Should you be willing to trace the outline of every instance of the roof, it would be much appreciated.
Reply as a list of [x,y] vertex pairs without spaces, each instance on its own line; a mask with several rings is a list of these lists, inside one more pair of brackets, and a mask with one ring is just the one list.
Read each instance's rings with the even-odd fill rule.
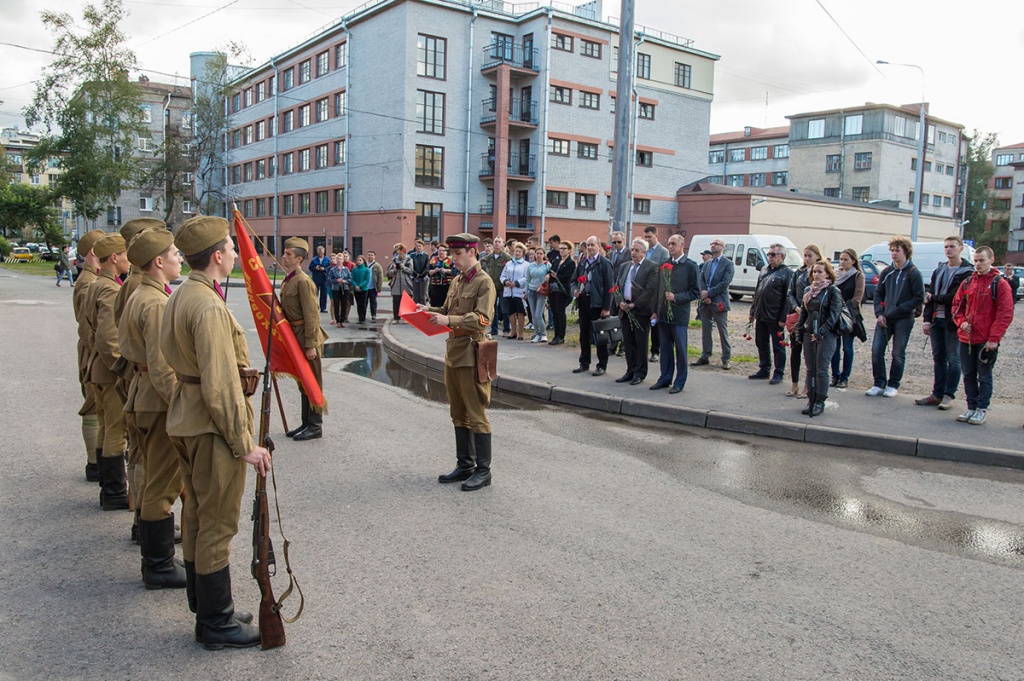
[[[786,116],[787,119],[843,114],[880,109],[886,109],[898,113],[902,113],[915,117],[919,117],[921,104],[917,103],[900,105],[894,105],[883,103],[867,102],[863,105],[856,105],[835,109],[794,114]],[[936,117],[928,112],[928,102],[924,103],[925,113],[929,120],[947,125],[963,130],[965,125],[953,122]]]
[[712,134],[709,141],[711,145],[732,142],[754,141],[757,140],[788,137],[789,135],[790,125],[767,128],[748,127],[743,130],[730,132]]
[[1006,145],[997,147],[993,149],[993,154],[1003,150],[1018,149],[1024,149],[1024,142],[1014,144]]
[[676,193],[677,197],[692,195],[766,197],[774,198],[782,200],[820,203],[841,206],[863,208],[910,214],[913,211],[893,206],[891,201],[881,201],[868,203],[852,199],[828,197],[822,195],[763,187],[739,187],[709,183],[706,178],[683,186]]

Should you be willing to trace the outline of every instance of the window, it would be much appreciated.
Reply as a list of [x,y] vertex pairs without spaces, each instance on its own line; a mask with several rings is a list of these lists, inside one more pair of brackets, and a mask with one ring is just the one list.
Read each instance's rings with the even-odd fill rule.
[[443,188],[443,163],[444,149],[440,147],[423,145],[416,145],[415,172],[415,186]]
[[619,50],[617,46],[612,46],[613,51],[612,56],[610,63],[610,69],[611,73],[617,73],[619,57]]
[[845,117],[844,126],[845,135],[858,135],[862,133],[863,125],[863,114],[858,114],[856,115],[849,115]]
[[553,33],[552,49],[573,52],[573,37],[557,33]]
[[938,136],[938,141],[941,143],[945,143],[947,140],[947,135],[944,131],[939,131]]
[[676,62],[674,66],[674,81],[676,86],[688,89],[692,88],[691,87],[692,67],[687,64]]
[[425,77],[443,80],[446,78],[446,39],[420,34],[417,39],[417,75]]
[[327,74],[329,70],[329,51],[325,51],[317,55],[316,62],[316,76],[319,77]]
[[274,177],[277,167],[277,161],[276,157],[270,157],[267,161],[267,165],[268,177]]
[[416,202],[416,238],[429,242],[439,239],[441,234],[441,221],[443,212],[443,208],[442,204],[436,203],[424,203]]
[[346,163],[346,153],[347,149],[346,140],[335,140],[334,147],[334,165],[341,165]]
[[596,210],[596,194],[576,193],[575,198],[576,198],[575,205],[576,209]]
[[766,173],[751,173],[749,178],[750,180],[750,186],[761,187],[766,185]]
[[317,145],[315,149],[315,169],[321,169],[328,167],[328,144]]
[[251,182],[253,179],[253,165],[251,162],[243,164],[243,182]]
[[276,76],[272,75],[267,79],[267,91],[268,95],[272,95],[277,92],[276,87]]
[[854,164],[854,170],[869,170],[872,165],[872,152],[859,152],[855,153]]
[[713,150],[709,152],[709,163],[712,164],[724,163],[725,157],[725,150]]
[[730,186],[737,186],[741,187],[744,186],[744,175],[740,174],[732,174],[727,176],[727,184]]
[[299,107],[298,112],[298,128],[306,127],[310,124],[311,104],[306,104]]
[[599,109],[600,95],[596,93],[581,91],[579,99],[579,108]]
[[602,55],[602,45],[599,43],[581,39],[581,49],[580,54],[584,56],[593,58],[600,59]]
[[243,216],[247,218],[251,218],[252,216],[253,204],[252,200],[245,200],[243,203]]
[[651,79],[651,57],[649,54],[637,53],[637,78],[646,79]]
[[766,160],[768,156],[768,150],[767,146],[762,146],[760,147],[752,147],[750,150],[750,160]]
[[319,214],[326,213],[328,212],[328,190],[316,191],[315,197],[316,201],[315,206],[315,212]]
[[994,189],[1012,189],[1012,178],[1007,177],[994,178]]
[[255,201],[255,217],[264,217],[266,214],[266,198],[257,198]]
[[935,127],[932,125],[927,125],[927,133],[926,142],[929,144],[934,145],[935,139]]
[[746,150],[741,148],[742,149],[733,149],[729,151],[729,162],[742,162],[746,160]]
[[992,202],[992,211],[1006,211],[1010,210],[1011,206],[1011,199],[994,199]]
[[252,143],[253,139],[253,125],[248,125],[243,128],[243,144],[247,145]]
[[842,167],[842,157],[838,153],[833,155],[826,155],[825,173],[840,172]]
[[243,99],[245,108],[253,104],[253,87],[248,87],[243,92]]
[[941,206],[942,198],[940,195],[934,195],[932,198],[932,205],[936,207],[940,207]]
[[707,183],[710,184],[720,184],[718,185],[724,184],[724,177],[720,175],[712,175],[707,177]]
[[944,196],[946,197],[943,197],[943,207],[951,207],[952,205],[952,198],[948,196]]
[[906,130],[907,118],[900,116],[896,116],[894,120],[893,135],[901,137],[906,137]]
[[570,141],[565,139],[551,138],[550,141],[550,154],[564,156],[569,156],[570,152]]
[[416,106],[417,131],[432,134],[443,134],[445,118],[445,94],[437,92],[418,90]]
[[237,112],[241,110],[241,93],[235,93],[232,97],[232,111]]
[[261,159],[256,161],[255,166],[255,180],[261,180],[266,178],[266,159]]
[[192,201],[187,199],[182,201],[182,212],[186,214],[191,214],[193,211]]
[[954,176],[955,172],[955,168],[952,164],[948,164],[946,167],[946,175],[949,176]]
[[41,179],[40,175],[36,174],[32,174],[30,177],[30,184],[37,186],[41,184]]
[[562,104],[571,104],[572,96],[572,89],[558,86],[554,86],[551,90],[551,94],[550,101]]
[[311,60],[308,59],[300,63],[299,67],[298,84],[304,84],[310,81],[311,77]]
[[335,116],[338,117],[347,115],[347,92],[339,92],[334,95]]
[[546,193],[546,203],[548,207],[567,208],[568,206],[568,192],[563,191],[547,190]]
[[812,119],[808,121],[808,128],[807,139],[819,139],[824,137],[824,119]]
[[154,202],[153,198],[149,197],[139,197],[139,210],[145,212],[149,212],[153,211],[154,207]]
[[942,163],[937,163],[935,166],[935,172],[939,174],[943,174],[945,170],[945,165]]
[[921,204],[922,206],[926,206],[929,204],[930,200],[930,195],[927,193],[923,193],[922,196]]
[[276,117],[273,116],[265,120],[267,123],[267,137],[273,137],[275,133],[276,123]]
[[334,190],[334,212],[340,213],[344,211],[345,203],[345,188],[338,188]]
[[641,150],[637,150],[636,155],[635,162],[637,166],[650,167],[653,165],[653,152]]
[[299,214],[309,214],[311,208],[310,193],[306,192],[298,195],[299,197]]
[[298,166],[297,170],[300,172],[306,171],[310,169],[310,162],[311,154],[309,149],[303,149],[298,152]]
[[255,92],[256,102],[262,102],[266,97],[266,81],[261,81],[255,85]]
[[823,193],[825,197],[838,198],[840,196],[838,188],[825,188]]
[[592,143],[578,142],[577,145],[578,158],[593,160],[597,160],[599,151],[598,144]]
[[290,174],[294,172],[294,154],[290,152],[282,155],[282,174],[286,175]]
[[995,165],[998,166],[1004,166],[1008,165],[1013,162],[1013,153],[1007,154],[999,154],[996,156]]
[[778,171],[772,173],[772,182],[773,186],[784,186],[788,184],[788,171]]
[[869,202],[870,198],[870,187],[852,187],[852,198],[854,201]]
[[294,111],[290,110],[286,111],[282,114],[282,125],[281,130],[283,134],[289,132],[293,129],[294,123]]
[[255,141],[260,141],[266,137],[266,121],[262,120],[255,123]]
[[650,199],[634,198],[633,204],[633,210],[635,213],[648,214],[651,212],[651,203]]
[[949,145],[953,145],[955,146],[957,142],[957,139],[954,133],[949,133],[947,137],[947,142]]
[[326,121],[329,117],[329,101],[327,97],[319,99],[316,104],[316,122],[321,122]]
[[286,91],[291,89],[294,85],[294,70],[290,68],[281,73],[282,85],[281,83],[282,91]]
[[787,144],[774,145],[774,158],[788,158],[790,154],[789,153],[789,145]]
[[139,107],[141,114],[141,123],[152,123],[152,105],[146,104],[144,105],[140,105]]
[[655,117],[655,104],[640,102],[639,105],[638,112],[639,118],[644,119],[653,120]]
[[926,160],[924,163],[924,171],[927,172],[931,172],[932,170],[932,162]]
[[138,137],[138,147],[140,151],[147,152],[152,152],[154,148],[152,143],[152,139],[148,137]]

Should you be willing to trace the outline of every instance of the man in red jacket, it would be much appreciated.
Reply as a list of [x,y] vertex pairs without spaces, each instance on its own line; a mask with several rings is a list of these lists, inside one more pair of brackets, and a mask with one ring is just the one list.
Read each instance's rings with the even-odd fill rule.
[[1014,306],[1013,291],[1003,277],[992,267],[994,256],[991,248],[982,245],[974,253],[975,273],[960,286],[953,300],[954,322],[958,330],[964,386],[968,406],[967,411],[956,417],[958,421],[976,425],[984,424],[993,389],[993,368],[996,360],[999,343],[1013,319]]

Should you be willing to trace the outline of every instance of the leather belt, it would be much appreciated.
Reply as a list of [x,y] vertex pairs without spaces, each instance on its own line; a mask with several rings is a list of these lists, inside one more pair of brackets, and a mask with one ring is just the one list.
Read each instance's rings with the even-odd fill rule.
[[200,377],[177,374],[178,382],[197,385],[201,385],[201,381]]
[[139,364],[135,365],[136,370],[140,372],[148,372],[149,370],[147,365],[137,365]]

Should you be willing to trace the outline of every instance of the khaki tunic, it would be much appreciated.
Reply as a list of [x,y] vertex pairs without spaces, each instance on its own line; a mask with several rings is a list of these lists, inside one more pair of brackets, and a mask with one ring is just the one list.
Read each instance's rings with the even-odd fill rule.
[[90,285],[95,281],[97,274],[95,270],[85,267],[77,279],[73,297],[73,309],[78,328],[78,338],[77,347],[79,380],[85,402],[78,414],[84,416],[95,412],[95,403],[92,389],[88,385],[88,379],[87,372],[93,345],[94,331],[89,321],[89,317],[83,313]]
[[[297,269],[294,274],[287,277],[280,289],[280,300],[282,309],[298,340],[304,349],[316,348],[317,352],[316,359],[307,361],[316,378],[318,384],[322,389],[322,366],[323,344],[329,338],[320,325],[319,306],[316,285],[304,271]],[[298,388],[303,391],[301,381]]]
[[144,275],[142,271],[132,267],[129,275],[122,285],[115,300],[113,308],[115,323],[119,325],[122,314],[128,300],[131,296],[140,286]]
[[94,282],[89,286],[83,312],[94,332],[92,349],[89,360],[88,377],[94,391],[98,421],[102,434],[102,455],[108,457],[122,455],[127,447],[126,424],[123,408],[123,400],[115,388],[118,377],[111,368],[120,358],[117,328],[113,318],[113,304],[120,286],[112,274],[100,270]]

